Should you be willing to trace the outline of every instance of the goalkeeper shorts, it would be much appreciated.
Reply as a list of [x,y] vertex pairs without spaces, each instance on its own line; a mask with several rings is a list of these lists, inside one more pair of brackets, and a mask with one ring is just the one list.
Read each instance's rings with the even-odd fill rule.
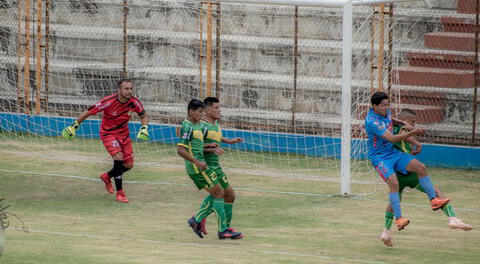
[[112,157],[116,154],[120,152],[124,153],[123,154],[125,164],[133,164],[134,160],[132,142],[129,136],[125,137],[121,137],[120,135],[109,134],[105,136],[101,134],[101,139],[103,143],[104,146],[109,153]]

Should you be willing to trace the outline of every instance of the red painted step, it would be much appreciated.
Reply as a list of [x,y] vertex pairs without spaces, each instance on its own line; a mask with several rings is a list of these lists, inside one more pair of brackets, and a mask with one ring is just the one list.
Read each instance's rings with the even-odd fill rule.
[[397,89],[392,90],[392,101],[396,102],[400,102],[403,104],[427,105],[430,106],[438,106],[445,107],[447,104],[445,93],[433,90],[428,91],[408,90],[402,88],[397,86]]
[[474,81],[474,72],[465,70],[443,69],[438,68],[416,67],[411,67],[402,67],[396,68],[393,72],[393,77],[394,83],[403,85],[424,86],[440,87],[461,88],[469,88],[473,87]]
[[475,66],[474,62],[475,60],[474,55],[470,55],[447,53],[438,52],[430,51],[420,51],[418,52],[407,52],[406,57],[409,61],[409,65],[415,67],[420,67],[443,68],[449,69],[468,70],[474,70]]
[[425,34],[425,46],[429,48],[436,49],[447,50],[470,51],[474,51],[475,47],[475,37],[473,33],[448,32],[435,32],[433,33],[429,33]]
[[443,26],[443,31],[446,32],[455,32],[474,33],[475,31],[475,20],[476,19],[455,17],[454,17],[445,16],[441,17],[441,22]]
[[458,0],[457,11],[459,13],[471,14],[475,14],[476,8],[476,0]]
[[[393,111],[393,112],[397,112],[407,108],[413,110],[417,115],[417,123],[435,123],[442,122],[445,117],[445,112],[444,107],[436,106],[421,105],[409,104],[398,103],[394,103],[390,105]],[[357,112],[358,114],[357,119],[364,120],[369,109],[370,109],[370,105],[366,104],[360,104]]]

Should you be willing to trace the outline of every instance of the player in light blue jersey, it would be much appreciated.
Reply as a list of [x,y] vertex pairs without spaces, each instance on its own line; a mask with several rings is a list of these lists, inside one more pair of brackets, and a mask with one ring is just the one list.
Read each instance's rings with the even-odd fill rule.
[[[387,184],[390,190],[389,199],[395,215],[397,228],[401,230],[409,224],[409,220],[402,217],[399,193],[399,185],[395,171],[405,174],[409,172],[417,173],[419,181],[419,185],[424,189],[430,201],[433,210],[439,209],[446,205],[451,200],[448,198],[441,199],[436,197],[435,190],[426,169],[425,165],[417,160],[412,155],[399,151],[394,148],[394,143],[404,140],[408,141],[411,136],[422,134],[427,131],[423,128],[416,128],[406,133],[393,135],[393,119],[397,122],[407,124],[406,122],[392,118],[390,108],[390,101],[388,95],[383,92],[377,92],[372,95],[371,100],[372,107],[367,114],[365,121],[365,127],[368,138],[368,156],[375,170]],[[411,142],[414,148],[418,147],[415,142]]]

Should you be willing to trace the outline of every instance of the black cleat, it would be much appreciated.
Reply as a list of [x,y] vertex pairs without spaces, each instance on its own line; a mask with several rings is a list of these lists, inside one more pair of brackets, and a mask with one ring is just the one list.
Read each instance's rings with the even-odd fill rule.
[[218,238],[221,239],[239,239],[243,238],[243,234],[239,232],[234,232],[229,228],[222,232],[218,232]]
[[202,231],[201,226],[200,222],[199,224],[195,219],[193,215],[187,222],[192,229],[194,233],[198,236],[203,239]]

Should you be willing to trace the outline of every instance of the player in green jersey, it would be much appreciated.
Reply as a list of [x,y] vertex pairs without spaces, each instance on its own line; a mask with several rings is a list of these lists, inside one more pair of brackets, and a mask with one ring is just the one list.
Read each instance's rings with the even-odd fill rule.
[[[243,142],[243,138],[238,138],[240,137],[229,139],[223,137],[221,129],[219,126],[218,122],[221,118],[221,108],[219,99],[214,97],[208,97],[204,100],[205,108],[205,112],[204,123],[207,128],[204,136],[204,140],[206,145],[205,150],[205,157],[208,168],[214,171],[219,180],[219,182],[223,189],[225,194],[225,211],[227,228],[233,232],[237,232],[231,226],[233,211],[233,205],[235,198],[235,193],[228,180],[219,163],[219,156],[224,153],[223,149],[220,147],[221,143],[234,144]],[[202,226],[202,234],[208,234],[205,226],[205,219],[201,222]],[[208,215],[211,211],[204,212]]]
[[[472,226],[464,223],[456,215],[451,204],[448,204],[442,208],[442,210],[448,218],[449,222],[449,227],[453,229],[462,229],[466,231],[473,230]],[[402,174],[397,171],[398,175],[399,190],[400,196],[406,187],[415,188],[420,191],[425,192],[419,185],[418,177],[416,173]],[[393,210],[390,204],[388,204],[385,216],[385,224],[381,239],[385,245],[392,247],[393,246],[391,233],[390,231],[394,216]],[[415,155],[421,152],[422,144],[412,137],[407,140],[403,140],[394,144],[395,148],[409,154]],[[399,113],[398,119],[405,121],[414,126],[417,121],[417,117],[415,111],[408,109],[404,109]],[[393,128],[394,134],[402,134],[408,132],[408,129],[402,125],[397,124]],[[437,197],[442,199],[446,197],[437,186],[434,186]]]
[[204,135],[206,127],[201,120],[204,109],[204,105],[202,101],[194,99],[189,102],[187,107],[188,117],[183,121],[180,133],[180,141],[177,145],[177,152],[181,157],[185,159],[185,164],[186,172],[199,190],[204,189],[210,194],[203,201],[197,214],[187,221],[190,226],[199,237],[204,238],[201,229],[201,221],[206,217],[205,210],[213,210],[217,216],[218,228],[218,235],[219,239],[237,239],[242,237],[241,232],[233,232],[227,228],[226,223],[224,199],[224,192],[213,169],[208,168],[204,155]]

